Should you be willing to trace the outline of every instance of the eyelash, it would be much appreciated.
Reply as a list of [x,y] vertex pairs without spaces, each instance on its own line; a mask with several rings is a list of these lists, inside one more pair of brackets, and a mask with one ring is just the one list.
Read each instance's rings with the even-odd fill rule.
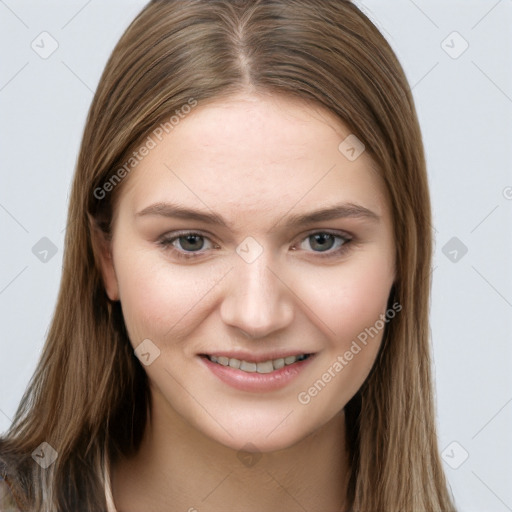
[[[176,249],[172,243],[182,237],[189,236],[197,236],[209,240],[207,236],[195,231],[185,231],[183,232],[173,233],[171,237],[169,234],[164,235],[158,240],[158,244],[166,250],[170,250],[177,259],[188,260],[202,256],[205,252],[193,251],[182,252],[182,250]],[[324,252],[320,251],[310,251],[316,254],[318,258],[331,258],[344,255],[350,248],[349,246],[353,239],[353,238],[335,233],[328,230],[312,231],[304,237],[300,242],[299,245],[310,237],[319,234],[330,235],[343,241],[343,244],[337,249],[332,251],[328,250]]]

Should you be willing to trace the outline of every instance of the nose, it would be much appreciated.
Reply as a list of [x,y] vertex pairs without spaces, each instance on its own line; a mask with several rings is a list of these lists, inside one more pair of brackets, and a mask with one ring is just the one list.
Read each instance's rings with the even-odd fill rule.
[[293,294],[287,286],[286,281],[280,276],[277,268],[265,255],[265,250],[254,262],[248,263],[241,258],[235,262],[235,267],[230,273],[220,311],[221,317],[224,323],[241,331],[247,336],[255,339],[264,337],[283,329],[291,323],[294,315],[293,300]]

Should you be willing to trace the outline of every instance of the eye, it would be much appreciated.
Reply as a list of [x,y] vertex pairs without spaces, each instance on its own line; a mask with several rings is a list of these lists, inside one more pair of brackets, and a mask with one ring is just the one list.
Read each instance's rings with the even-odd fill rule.
[[209,249],[217,247],[208,237],[196,232],[182,232],[182,233],[165,234],[158,242],[163,247],[170,250],[179,258],[193,258],[201,255]]
[[351,239],[351,238],[337,234],[322,231],[320,232],[316,232],[309,235],[299,244],[299,248],[303,250],[311,249],[314,253],[321,253],[321,256],[330,256],[337,255],[348,250],[347,246]]
[[[210,249],[220,248],[209,237],[197,232],[177,232],[165,234],[157,241],[163,248],[170,251],[174,257],[184,259],[190,259],[199,257],[208,253]],[[319,257],[331,257],[338,256],[345,252],[349,249],[348,245],[352,238],[338,234],[322,231],[318,231],[310,234],[298,244],[299,249],[314,253]],[[298,248],[294,245],[290,250],[295,250]]]
[[174,244],[176,248],[175,241],[180,248],[186,251],[195,251],[200,250],[204,247],[205,243],[205,238],[198,234],[188,234],[177,237],[173,242],[173,246]]

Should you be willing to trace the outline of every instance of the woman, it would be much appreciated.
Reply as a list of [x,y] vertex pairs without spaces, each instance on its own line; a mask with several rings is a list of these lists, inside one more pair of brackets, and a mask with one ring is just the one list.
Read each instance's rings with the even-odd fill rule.
[[410,90],[397,59],[381,34],[356,6],[347,1],[156,0],[148,4],[122,36],[105,68],[87,119],[70,204],[62,282],[57,307],[40,362],[9,431],[0,443],[4,495],[19,510],[78,510],[131,512],[139,510],[240,511],[454,511],[438,453],[431,385],[428,316],[431,251],[430,203],[421,136]]

